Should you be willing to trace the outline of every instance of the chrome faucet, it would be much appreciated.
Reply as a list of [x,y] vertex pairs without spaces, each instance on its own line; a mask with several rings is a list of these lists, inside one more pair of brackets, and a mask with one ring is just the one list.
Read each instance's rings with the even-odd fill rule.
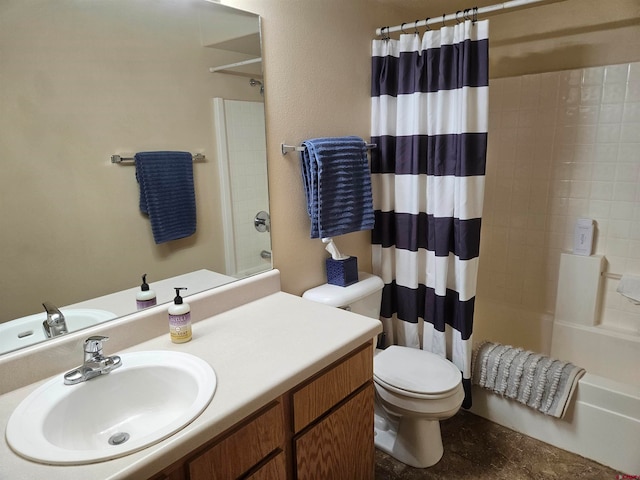
[[85,340],[83,349],[84,351],[84,364],[81,366],[64,374],[64,383],[67,385],[72,385],[86,381],[98,376],[107,374],[122,365],[121,358],[117,356],[104,357],[103,352],[103,342],[108,340],[109,337],[103,336],[91,336]]
[[65,318],[60,310],[52,304],[44,301],[43,306],[47,314],[47,319],[43,323],[43,328],[48,339],[68,333]]

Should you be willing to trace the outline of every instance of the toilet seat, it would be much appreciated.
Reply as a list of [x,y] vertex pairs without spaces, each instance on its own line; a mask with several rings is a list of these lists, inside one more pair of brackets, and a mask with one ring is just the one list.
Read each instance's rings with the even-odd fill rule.
[[398,394],[413,398],[433,399],[444,398],[454,394],[461,386],[462,375],[460,371],[453,363],[434,353],[414,348],[392,345],[374,357],[374,381],[383,387]]

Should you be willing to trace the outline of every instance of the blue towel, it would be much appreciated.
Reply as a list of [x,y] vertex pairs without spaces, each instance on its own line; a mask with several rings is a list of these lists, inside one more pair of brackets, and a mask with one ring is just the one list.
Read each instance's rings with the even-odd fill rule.
[[371,180],[367,155],[366,144],[362,138],[351,136],[310,139],[301,143],[305,148],[301,155],[301,167],[307,203],[307,211],[311,221],[311,238],[321,238],[335,236],[362,230],[371,230],[374,225],[374,215],[371,188]]
[[193,164],[192,155],[187,152],[160,151],[158,152],[140,152],[135,155],[136,175],[140,188],[140,210],[149,216],[155,243],[159,244],[189,236],[196,232],[196,211],[195,194],[193,178]]

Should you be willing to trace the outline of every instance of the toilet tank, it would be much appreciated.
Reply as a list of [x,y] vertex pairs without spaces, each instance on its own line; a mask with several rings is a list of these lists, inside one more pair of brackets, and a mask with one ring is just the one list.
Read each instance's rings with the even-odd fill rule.
[[366,316],[373,318],[378,319],[380,311],[382,292],[384,285],[382,279],[374,275],[363,272],[359,272],[359,282],[346,287],[343,287],[326,283],[317,287],[308,290],[303,294],[303,298],[335,307],[341,308]]

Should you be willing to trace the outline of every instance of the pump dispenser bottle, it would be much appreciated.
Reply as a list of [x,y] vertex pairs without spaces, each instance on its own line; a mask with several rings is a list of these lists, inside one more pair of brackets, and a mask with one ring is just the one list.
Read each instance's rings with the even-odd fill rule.
[[146,279],[147,274],[143,274],[142,279],[143,283],[141,285],[140,290],[136,295],[136,301],[137,309],[139,310],[153,306],[155,306],[157,302],[156,295],[154,291],[150,289],[149,285],[147,284]]
[[186,290],[186,288],[175,288],[176,296],[174,299],[174,304],[169,307],[168,311],[171,341],[174,343],[184,343],[190,341],[192,338],[192,332],[190,314],[190,307],[188,303],[185,303],[180,295],[180,290]]

